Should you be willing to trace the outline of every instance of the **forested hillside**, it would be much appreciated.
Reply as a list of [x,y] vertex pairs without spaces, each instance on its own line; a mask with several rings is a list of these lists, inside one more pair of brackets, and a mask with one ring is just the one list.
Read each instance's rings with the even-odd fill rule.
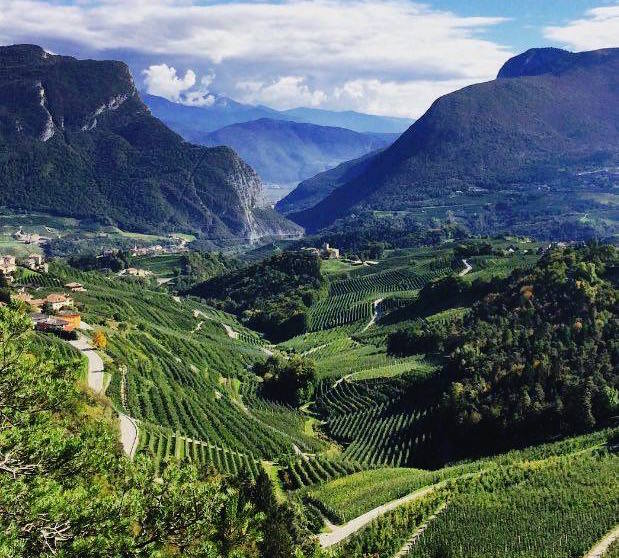
[[161,475],[149,457],[142,455],[132,462],[121,454],[114,411],[104,399],[95,399],[78,383],[83,372],[82,362],[62,356],[56,351],[34,343],[30,319],[19,309],[0,307],[0,346],[4,356],[0,384],[0,554],[9,557],[85,556],[107,558],[114,556],[134,557],[157,556],[275,558],[292,556],[301,543],[309,544],[290,506],[276,502],[271,482],[263,471],[254,482],[245,474],[233,479],[199,467],[194,463],[171,462]]
[[251,239],[283,234],[298,234],[298,228],[270,210],[258,208],[262,185],[256,173],[231,150],[226,148],[208,149],[189,144],[152,116],[139,97],[127,66],[122,62],[81,60],[50,54],[32,44],[0,47],[0,158],[1,204],[10,208],[77,217],[141,232],[193,231],[212,244],[224,244],[238,238]]
[[308,309],[316,299],[322,284],[320,269],[320,258],[307,252],[284,252],[259,263],[231,273],[221,275],[192,288],[189,292],[228,312],[236,314],[247,326],[262,332],[271,340],[278,341],[297,335],[307,329]]
[[[539,237],[571,239],[615,235],[617,218],[612,189],[617,180],[616,168],[619,150],[617,84],[619,49],[610,49],[573,54],[556,49],[544,54],[546,63],[537,65],[535,71],[515,70],[518,62],[508,61],[504,72],[496,80],[471,86],[441,97],[390,147],[374,157],[369,165],[312,208],[291,216],[309,231],[316,231],[342,219],[362,230],[367,216],[379,214],[385,220],[407,214],[425,226],[433,226],[437,222],[458,222],[477,233],[505,232],[534,234]],[[524,54],[524,59],[535,60],[535,49]]]
[[550,251],[532,270],[517,270],[507,279],[487,283],[475,281],[469,288],[462,280],[448,279],[426,286],[412,305],[399,309],[384,319],[388,322],[411,318],[432,307],[434,311],[449,307],[457,299],[459,303],[478,300],[466,316],[448,323],[418,324],[390,333],[387,348],[394,354],[443,353],[447,359],[441,374],[428,383],[446,385],[440,400],[441,419],[437,420],[436,451],[459,454],[465,451],[484,452],[492,448],[504,448],[584,431],[606,423],[619,409],[617,323],[617,251],[615,247],[593,244],[584,248]]

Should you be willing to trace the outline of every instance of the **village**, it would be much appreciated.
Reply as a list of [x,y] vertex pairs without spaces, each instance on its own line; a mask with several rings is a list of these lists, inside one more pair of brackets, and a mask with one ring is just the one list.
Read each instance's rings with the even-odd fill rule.
[[[12,299],[23,303],[29,307],[30,316],[37,331],[58,333],[67,336],[81,327],[81,316],[75,307],[73,298],[66,292],[53,292],[42,298],[35,298],[22,286],[12,297]],[[40,273],[48,273],[49,265],[45,260],[44,256],[37,254],[31,254],[21,260],[12,255],[0,255],[0,274],[7,284],[14,284],[14,277],[19,268]],[[69,292],[82,292],[86,290],[81,283],[74,282],[64,284],[64,289]]]

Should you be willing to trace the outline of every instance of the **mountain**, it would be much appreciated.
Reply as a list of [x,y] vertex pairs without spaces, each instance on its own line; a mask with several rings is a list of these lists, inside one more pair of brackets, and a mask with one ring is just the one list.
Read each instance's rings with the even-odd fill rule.
[[347,129],[264,118],[253,121],[231,125],[201,137],[200,143],[211,146],[226,145],[233,149],[256,170],[266,183],[284,184],[296,183],[343,162],[387,146],[396,139],[398,135],[382,134],[361,134]]
[[345,128],[362,133],[366,132],[385,133],[395,133],[400,134],[408,128],[412,123],[413,119],[394,117],[390,117],[366,114],[353,111],[330,111],[322,109],[300,107],[283,111],[283,113],[288,119],[300,122],[304,122],[324,126],[333,126]]
[[158,96],[142,93],[142,98],[154,116],[158,118],[188,141],[199,143],[204,134],[240,122],[246,122],[263,118],[280,118],[280,113],[267,107],[246,105],[235,101],[225,96],[215,96],[214,102],[210,105],[200,106],[190,106],[173,102]]
[[122,62],[83,60],[53,55],[34,45],[0,47],[0,178],[2,185],[0,205],[23,210],[31,210],[90,219],[136,231],[157,232],[172,230],[194,231],[203,238],[222,243],[240,238],[255,239],[264,236],[297,233],[297,227],[269,210],[258,209],[262,186],[257,174],[229,148],[210,149],[189,144],[152,115],[141,100],[126,65]]
[[240,103],[224,96],[215,95],[212,105],[196,106],[189,106],[169,101],[161,97],[143,93],[142,98],[153,114],[189,141],[198,142],[203,133],[210,132],[229,125],[265,118],[344,128],[361,133],[375,133],[400,134],[410,126],[412,119],[371,115],[350,111],[341,112],[303,107],[280,111],[264,106],[256,106]]
[[275,205],[276,210],[285,215],[291,213],[299,212],[312,207],[328,196],[334,190],[360,175],[367,167],[380,150],[368,153],[359,158],[341,163],[337,167],[327,170],[299,183],[297,187]]
[[476,232],[518,231],[543,236],[574,233],[573,227],[583,227],[592,235],[598,226],[611,235],[617,232],[617,206],[612,188],[619,183],[619,49],[608,49],[575,54],[555,49],[534,49],[509,60],[500,71],[496,80],[467,87],[442,97],[391,146],[374,157],[365,169],[312,208],[292,215],[292,219],[311,231],[331,225],[336,219],[357,217],[370,210],[407,212],[430,224],[440,220],[461,222]]

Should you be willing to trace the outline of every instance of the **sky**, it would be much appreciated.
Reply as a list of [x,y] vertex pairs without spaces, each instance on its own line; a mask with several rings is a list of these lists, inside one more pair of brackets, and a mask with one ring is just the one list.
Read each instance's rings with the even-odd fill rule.
[[249,104],[264,104],[281,110],[301,106],[418,118],[438,96],[473,83],[492,80],[506,59],[531,47],[554,46],[576,51],[619,46],[619,0],[429,0],[421,2],[406,0],[195,0],[0,0],[0,44],[35,43],[54,53],[86,58],[124,60],[129,66],[139,89],[185,104],[209,106],[220,94]]

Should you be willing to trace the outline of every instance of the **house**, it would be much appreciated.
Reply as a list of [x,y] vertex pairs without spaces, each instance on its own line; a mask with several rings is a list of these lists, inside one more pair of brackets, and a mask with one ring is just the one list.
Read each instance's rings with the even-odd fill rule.
[[73,331],[74,327],[65,319],[47,315],[45,314],[37,313],[31,315],[31,318],[37,331],[50,332],[48,331],[57,332],[68,332]]
[[81,315],[77,312],[69,310],[65,310],[59,312],[57,317],[65,321],[69,325],[63,330],[68,331],[72,331],[81,327]]
[[44,261],[44,257],[39,254],[30,254],[25,262],[25,267],[26,267],[34,271],[39,271],[44,273],[48,272],[49,265]]
[[86,292],[86,290],[83,286],[82,284],[75,282],[71,282],[66,284],[63,286],[73,292]]
[[127,275],[135,277],[143,278],[152,275],[152,272],[147,270],[132,267],[119,271],[119,275],[124,276],[122,275]]
[[321,256],[325,259],[340,259],[340,254],[339,249],[330,247],[329,243],[324,243],[321,252]]
[[0,273],[6,276],[10,275],[16,271],[16,260],[14,256],[10,255],[2,255],[0,258]]
[[53,311],[57,311],[61,310],[65,306],[73,306],[73,300],[69,297],[63,294],[53,293],[48,295],[44,301],[45,303],[49,303]]

